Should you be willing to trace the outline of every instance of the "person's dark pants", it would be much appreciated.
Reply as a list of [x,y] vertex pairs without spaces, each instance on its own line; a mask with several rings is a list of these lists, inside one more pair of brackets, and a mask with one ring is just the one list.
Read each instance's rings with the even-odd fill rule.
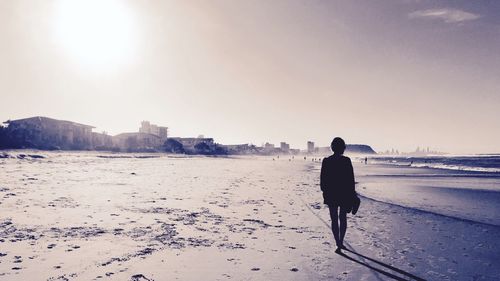
[[[343,241],[346,233],[347,225],[347,216],[348,208],[342,206],[336,205],[328,205],[331,219],[332,223],[332,230],[337,246],[338,247],[344,246],[343,245]],[[340,228],[339,225],[339,221],[340,223]]]

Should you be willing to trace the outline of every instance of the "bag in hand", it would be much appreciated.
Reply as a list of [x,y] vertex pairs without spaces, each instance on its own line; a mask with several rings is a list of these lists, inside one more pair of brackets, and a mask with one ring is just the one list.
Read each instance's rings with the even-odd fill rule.
[[356,214],[360,206],[360,199],[357,194],[355,194],[353,199],[352,210],[351,208],[351,212],[354,216]]

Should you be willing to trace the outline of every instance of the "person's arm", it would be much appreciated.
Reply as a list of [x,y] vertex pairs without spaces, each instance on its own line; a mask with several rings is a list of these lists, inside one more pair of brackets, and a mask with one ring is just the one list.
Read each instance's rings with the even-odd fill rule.
[[326,158],[324,158],[322,162],[320,177],[320,186],[322,191],[324,192],[326,189],[326,185],[327,181],[326,179],[327,175],[326,164]]
[[349,167],[349,184],[353,192],[355,193],[355,179],[353,169],[352,163],[350,159],[348,157]]

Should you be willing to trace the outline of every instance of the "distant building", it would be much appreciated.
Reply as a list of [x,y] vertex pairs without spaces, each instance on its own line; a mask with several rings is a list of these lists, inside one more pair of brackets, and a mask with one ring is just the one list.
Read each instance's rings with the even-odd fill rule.
[[264,144],[264,149],[274,149],[275,147],[275,145],[267,142]]
[[138,132],[140,133],[135,132],[131,133],[123,133],[113,136],[113,146],[123,151],[135,152],[136,151],[157,151],[162,149],[163,143],[162,139],[158,136],[153,134]]
[[314,153],[315,151],[315,146],[314,142],[310,141],[308,141],[307,144],[307,153]]
[[64,120],[59,120],[40,116],[15,120],[9,120],[3,123],[7,125],[7,129],[9,133],[14,139],[25,147],[43,149],[64,149],[85,150],[93,148],[93,137],[92,132],[93,126],[86,125]]
[[275,145],[270,143],[266,142],[263,147],[263,153],[266,154],[270,154],[275,152]]
[[285,142],[281,142],[280,144],[280,148],[283,153],[289,153],[290,151],[290,146],[289,144]]
[[92,132],[92,141],[93,149],[100,150],[111,150],[113,147],[113,137],[109,135],[108,136],[105,132],[101,133]]
[[260,153],[265,155],[278,154],[282,152],[280,148],[275,147],[275,145],[270,143],[266,142],[262,148],[260,149]]
[[162,140],[166,140],[168,136],[168,127],[164,127],[160,126],[159,128],[158,126],[158,135]]
[[159,129],[157,125],[151,124],[150,129],[150,133],[155,135],[159,135]]
[[141,133],[145,133],[150,134],[151,132],[151,126],[149,121],[142,121],[141,123],[141,127],[139,128],[139,132]]
[[168,135],[168,127],[158,126],[154,124],[152,124],[148,121],[143,121],[141,122],[141,126],[139,129],[139,133],[152,134],[158,136],[164,141],[167,139]]

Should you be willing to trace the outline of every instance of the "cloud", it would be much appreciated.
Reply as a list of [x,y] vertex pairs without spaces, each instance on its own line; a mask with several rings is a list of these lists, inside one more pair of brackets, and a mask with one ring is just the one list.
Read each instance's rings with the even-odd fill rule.
[[480,15],[472,13],[457,9],[449,8],[442,8],[440,9],[436,9],[418,10],[413,12],[409,14],[409,18],[426,19],[435,19],[442,20],[447,23],[458,23],[475,20],[481,17]]

